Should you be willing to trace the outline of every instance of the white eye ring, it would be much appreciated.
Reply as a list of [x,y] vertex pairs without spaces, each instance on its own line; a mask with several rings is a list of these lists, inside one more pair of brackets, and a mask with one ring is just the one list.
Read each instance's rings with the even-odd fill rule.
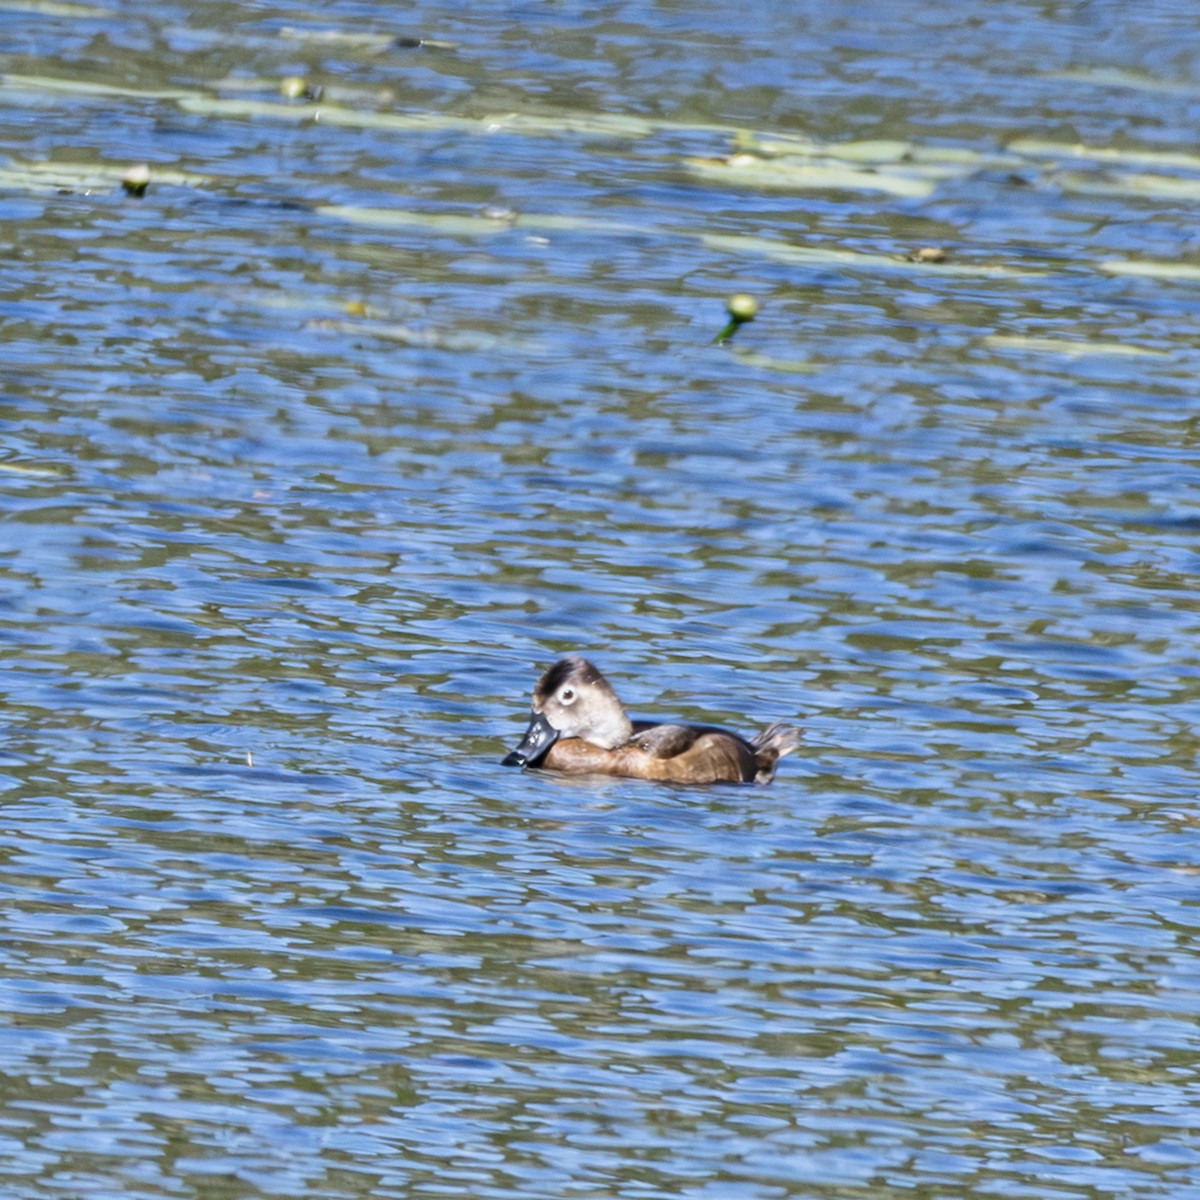
[[564,688],[559,694],[559,699],[565,706],[573,703],[576,697],[575,692],[570,688]]

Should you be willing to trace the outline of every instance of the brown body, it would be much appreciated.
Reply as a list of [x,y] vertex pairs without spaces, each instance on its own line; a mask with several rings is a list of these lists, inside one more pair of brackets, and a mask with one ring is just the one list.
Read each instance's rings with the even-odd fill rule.
[[538,765],[568,773],[594,773],[654,780],[694,783],[732,782],[753,782],[759,770],[753,748],[737,735],[725,731],[683,726],[661,726],[649,732],[667,729],[681,731],[687,739],[676,739],[679,748],[667,757],[649,738],[645,746],[637,735],[626,745],[610,749],[594,746],[580,737],[557,740]]
[[794,749],[799,734],[792,726],[772,725],[748,741],[733,732],[708,726],[631,722],[612,688],[596,668],[583,659],[573,655],[555,664],[543,675],[534,689],[531,722],[521,745],[503,760],[505,765],[540,767],[572,774],[601,774],[680,783],[770,782],[778,759]]

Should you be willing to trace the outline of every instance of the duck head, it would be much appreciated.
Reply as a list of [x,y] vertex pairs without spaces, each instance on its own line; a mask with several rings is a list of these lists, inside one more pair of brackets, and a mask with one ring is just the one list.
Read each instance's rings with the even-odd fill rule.
[[591,663],[579,656],[572,655],[559,660],[541,676],[533,690],[531,720],[522,741],[501,763],[507,766],[536,766],[559,738],[580,738],[603,749],[613,749],[628,742],[633,734],[632,725],[617,695],[604,677]]

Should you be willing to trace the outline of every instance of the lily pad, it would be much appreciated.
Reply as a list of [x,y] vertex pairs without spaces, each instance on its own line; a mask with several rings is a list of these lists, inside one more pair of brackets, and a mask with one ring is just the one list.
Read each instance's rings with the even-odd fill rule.
[[64,478],[67,474],[65,468],[54,466],[39,466],[13,461],[0,462],[0,472],[27,477],[45,479],[57,479]]
[[799,374],[812,374],[818,369],[817,365],[809,361],[800,359],[785,359],[751,350],[732,343],[727,350],[746,366],[782,373]]
[[1037,353],[1052,353],[1078,358],[1100,355],[1126,357],[1170,357],[1166,352],[1112,341],[1079,340],[1013,335],[987,335],[982,339],[985,344],[1000,349],[1028,350]]
[[1009,144],[1009,150],[1028,157],[1049,158],[1058,161],[1081,159],[1102,163],[1113,163],[1135,165],[1146,165],[1200,171],[1200,156],[1184,153],[1102,147],[1047,141],[1025,137]]
[[1186,178],[1146,173],[1089,173],[1065,172],[1055,177],[1055,181],[1065,190],[1073,193],[1091,195],[1146,196],[1173,202],[1200,202],[1200,178]]
[[[87,193],[121,187],[130,165],[54,162],[22,163],[11,162],[0,168],[0,188],[33,193],[74,192]],[[154,166],[150,173],[150,182],[156,185],[199,186],[210,182],[211,177]]]
[[1081,68],[1052,73],[1048,78],[1107,87],[1115,87],[1173,95],[1200,95],[1200,90],[1194,85],[1165,80],[1145,74],[1119,68]]
[[528,355],[534,348],[529,344],[480,332],[428,329],[416,329],[402,324],[377,321],[317,318],[307,323],[306,328],[318,331],[325,331],[378,338],[411,347],[475,353],[516,352]]
[[350,128],[413,131],[458,132],[475,135],[514,133],[535,136],[574,135],[628,139],[648,136],[654,130],[650,124],[639,119],[604,116],[547,116],[511,113],[466,117],[440,113],[404,113],[351,108],[332,103],[315,103],[304,106],[253,98],[222,98],[187,92],[175,98],[184,111],[216,117],[263,118],[293,122],[311,122]]
[[500,220],[483,214],[443,213],[430,213],[398,208],[361,207],[346,205],[322,205],[315,209],[319,214],[352,223],[380,228],[396,228],[417,227],[452,235],[481,237],[505,233],[514,228],[532,232],[578,231],[613,234],[645,234],[645,228],[635,225],[556,214],[517,214],[509,219]]
[[63,2],[63,0],[0,0],[0,11],[31,12],[42,16],[75,19],[111,19],[113,11],[83,4]]
[[1097,268],[1109,274],[1141,277],[1173,281],[1183,281],[1187,282],[1200,281],[1200,264],[1190,263],[1143,260],[1123,260],[1112,259],[1099,262]]
[[897,168],[881,169],[827,160],[809,160],[793,157],[765,158],[754,154],[738,153],[720,158],[686,158],[684,163],[692,173],[707,181],[734,186],[796,191],[821,190],[876,191],[907,198],[921,198],[932,194],[936,182],[919,171],[905,171]]
[[122,97],[140,99],[163,99],[176,100],[195,94],[182,89],[142,89],[93,81],[47,76],[6,73],[0,76],[0,90],[6,91],[47,92],[99,97]]
[[812,267],[848,268],[869,271],[913,271],[928,269],[931,273],[972,277],[1027,278],[1039,276],[1045,272],[1008,267],[996,264],[970,263],[958,261],[943,262],[926,268],[911,262],[902,255],[871,254],[826,246],[817,247],[797,246],[755,236],[702,233],[695,234],[705,246],[717,251],[737,255],[753,255],[788,264]]

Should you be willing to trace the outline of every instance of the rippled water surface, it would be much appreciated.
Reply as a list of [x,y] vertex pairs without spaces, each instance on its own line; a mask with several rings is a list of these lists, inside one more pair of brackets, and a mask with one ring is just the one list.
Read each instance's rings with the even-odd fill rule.
[[[1035,3],[791,4],[426,5],[11,3],[0,6],[0,496],[0,628],[7,735],[0,758],[0,1188],[6,1200],[350,1198],[1144,1198],[1200,1195],[1200,852],[1196,841],[1200,483],[1197,20],[1193,6]],[[503,771],[538,670],[567,650],[593,656],[637,714],[756,727],[795,719],[805,738],[771,787],[682,788]],[[715,345],[732,292],[756,297],[758,318]],[[151,180],[140,198],[120,183],[141,162]]]

